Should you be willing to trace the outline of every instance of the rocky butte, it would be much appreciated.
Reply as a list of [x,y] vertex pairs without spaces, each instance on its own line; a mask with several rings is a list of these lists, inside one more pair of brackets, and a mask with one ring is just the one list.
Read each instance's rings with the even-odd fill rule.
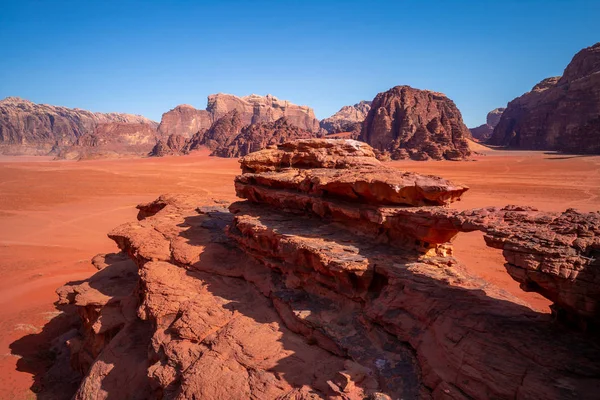
[[[600,213],[547,213],[515,206],[458,211],[448,207],[469,189],[439,177],[399,171],[379,163],[371,146],[352,140],[309,139],[291,142],[250,154],[241,159],[242,174],[235,178],[236,194],[243,200],[232,204],[215,199],[167,194],[139,207],[138,222],[124,224],[108,233],[123,253],[96,257],[93,263],[101,270],[86,281],[69,283],[58,290],[61,307],[75,307],[80,318],[79,327],[58,339],[56,363],[41,382],[48,394],[60,382],[76,382],[74,399],[238,399],[594,399],[600,387],[600,348],[596,331],[600,317]],[[474,276],[453,256],[452,239],[460,232],[482,230],[487,244],[504,252],[507,271],[526,290],[538,292],[553,301],[554,318],[533,311],[527,304],[497,287]],[[72,371],[58,366],[62,360]]]
[[600,153],[600,42],[578,52],[566,68],[561,77],[548,78],[534,86],[532,90],[515,99],[509,103],[491,137],[488,143],[514,148],[536,150],[556,150],[575,153]]
[[0,101],[0,154],[56,155],[60,157],[75,158],[129,154],[142,155],[151,150],[157,139],[157,123],[139,115],[115,113],[97,113],[84,110],[35,103],[15,97],[10,97]]
[[211,155],[222,157],[239,157],[261,149],[295,139],[312,138],[315,134],[292,125],[285,116],[273,122],[260,122],[244,126],[239,110],[234,109],[215,121],[207,130],[199,131],[188,139],[181,135],[174,134],[165,139],[160,140],[152,150],[149,156],[183,155],[205,146],[211,151]]
[[352,106],[344,106],[339,111],[328,118],[322,120],[320,123],[321,128],[329,134],[341,133],[349,131],[355,140],[359,135],[362,128],[362,124],[368,113],[371,107],[371,101],[362,101]]
[[470,132],[463,122],[461,114],[454,102],[443,94],[431,91],[415,89],[408,86],[397,86],[385,92],[379,93],[372,102],[371,107],[363,124],[359,139],[369,144],[377,150],[389,153],[392,159],[402,159],[411,158],[417,160],[426,160],[430,159],[439,160],[445,159],[452,160],[461,160],[467,158],[470,154],[468,143],[466,139],[470,137]]
[[505,108],[497,108],[487,113],[486,123],[477,127],[469,129],[473,138],[483,142],[487,141],[491,136],[496,126],[499,122],[503,112],[507,109]]
[[248,96],[240,97],[227,94],[219,93],[209,95],[206,110],[198,110],[188,105],[181,105],[163,115],[158,129],[165,137],[174,134],[190,138],[195,134],[208,129],[218,120],[234,110],[238,112],[242,126],[264,122],[274,122],[284,116],[291,125],[298,127],[304,130],[316,133],[320,131],[319,123],[310,107],[296,105],[286,100],[281,100],[271,95],[261,96],[253,94]]

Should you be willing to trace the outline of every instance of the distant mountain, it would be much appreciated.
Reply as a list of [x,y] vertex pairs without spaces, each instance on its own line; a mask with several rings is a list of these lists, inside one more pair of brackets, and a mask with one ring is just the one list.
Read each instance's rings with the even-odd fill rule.
[[101,113],[35,103],[16,97],[9,97],[0,101],[0,154],[19,154],[42,155],[52,154],[60,156],[69,153],[69,157],[78,158],[77,154],[67,150],[73,148],[78,152],[89,156],[93,153],[118,154],[143,154],[155,145],[157,138],[157,123],[139,115],[116,113]]
[[269,146],[283,143],[291,140],[311,138],[320,135],[300,128],[291,124],[285,116],[273,122],[262,122],[244,125],[240,117],[241,113],[234,109],[217,120],[209,129],[198,132],[190,138],[186,139],[183,135],[174,134],[165,139],[159,141],[150,153],[151,156],[182,155],[205,146],[212,151],[212,155],[223,157],[240,157],[252,152],[263,149]]
[[180,105],[163,115],[158,129],[160,133],[166,137],[174,134],[189,138],[197,133],[208,129],[219,119],[232,111],[236,110],[243,126],[265,122],[273,122],[283,117],[292,125],[304,130],[316,133],[320,131],[319,123],[310,107],[296,105],[286,100],[280,100],[271,95],[262,96],[252,95],[241,97],[220,93],[208,95],[207,110],[199,110],[187,105]]
[[562,77],[548,78],[535,85],[531,91],[511,101],[504,112],[488,143],[521,149],[542,150],[556,150],[575,153],[589,153],[600,154],[600,42],[592,46],[584,49],[577,53],[564,71]]
[[368,113],[371,108],[371,101],[362,101],[352,106],[344,106],[337,112],[330,117],[322,120],[320,123],[321,128],[325,130],[328,134],[332,134],[346,132],[351,132],[354,136],[358,137],[362,128],[362,124]]
[[495,127],[499,122],[503,112],[507,109],[505,108],[496,108],[487,114],[486,122],[487,123],[474,128],[470,128],[470,130],[472,137],[482,142],[487,141],[491,136]]

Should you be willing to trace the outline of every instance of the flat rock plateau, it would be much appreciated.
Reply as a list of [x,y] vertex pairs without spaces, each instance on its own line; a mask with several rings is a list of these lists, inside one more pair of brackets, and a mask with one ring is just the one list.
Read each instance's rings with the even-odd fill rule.
[[369,145],[353,141],[303,139],[254,153],[238,160],[208,157],[208,149],[183,157],[97,161],[83,163],[34,161],[22,158],[0,157],[0,183],[7,194],[0,197],[0,292],[6,305],[0,315],[2,356],[0,391],[13,399],[37,398],[278,398],[282,399],[511,398],[593,398],[600,387],[600,348],[597,341],[599,288],[598,283],[600,157],[563,156],[538,152],[504,152],[489,150],[486,156],[475,155],[476,162],[379,162]]

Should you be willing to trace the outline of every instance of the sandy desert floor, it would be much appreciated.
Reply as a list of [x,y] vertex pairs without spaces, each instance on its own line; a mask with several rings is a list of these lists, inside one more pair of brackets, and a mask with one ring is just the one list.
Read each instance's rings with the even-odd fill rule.
[[[56,300],[55,289],[68,281],[84,279],[95,272],[89,261],[95,254],[115,251],[117,246],[105,236],[108,231],[119,224],[136,219],[135,204],[152,200],[162,193],[195,193],[231,200],[235,199],[232,179],[239,172],[237,160],[209,157],[206,151],[189,156],[154,159],[132,159],[73,162],[52,161],[48,158],[0,158],[0,399],[35,399],[33,376],[40,364],[43,335],[35,335],[57,314],[52,302]],[[600,210],[600,156],[588,157],[526,152],[486,151],[487,155],[476,156],[476,161],[460,162],[390,162],[393,167],[422,173],[439,175],[472,188],[455,207],[463,209],[492,205],[520,204],[535,206],[543,210],[559,211],[569,208],[591,211]],[[484,278],[527,300],[537,310],[547,312],[548,301],[535,294],[523,293],[505,272],[500,252],[486,247],[480,233],[460,234],[455,243],[455,253],[470,269]],[[24,337],[32,337],[25,346],[14,343]]]

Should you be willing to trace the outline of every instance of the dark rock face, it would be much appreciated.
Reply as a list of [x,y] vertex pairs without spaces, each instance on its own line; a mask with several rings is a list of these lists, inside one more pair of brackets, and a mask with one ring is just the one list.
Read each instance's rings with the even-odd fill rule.
[[84,110],[34,103],[18,98],[10,97],[0,101],[0,153],[47,155],[54,147],[55,153],[67,150],[73,146],[77,147],[74,151],[94,152],[91,147],[108,147],[107,151],[129,153],[148,152],[156,142],[156,123],[142,116],[116,113],[96,113]]
[[408,86],[397,86],[386,92],[379,93],[372,102],[371,108],[363,124],[360,139],[373,146],[376,150],[389,152],[393,159],[411,158],[417,160],[440,159],[461,160],[471,155],[466,138],[470,137],[470,132],[464,124],[460,112],[452,101],[443,94],[424,90],[415,89]]
[[295,105],[286,100],[280,100],[271,95],[263,96],[253,95],[241,97],[221,93],[208,96],[207,110],[199,110],[187,105],[181,105],[163,115],[158,131],[163,135],[178,134],[190,139],[196,133],[208,130],[216,121],[235,110],[243,126],[266,122],[274,122],[283,117],[287,119],[288,123],[303,130],[315,133],[320,131],[319,123],[310,107]]
[[347,132],[351,132],[355,139],[357,138],[362,128],[362,124],[368,113],[371,108],[371,101],[362,101],[352,106],[344,106],[336,113],[330,117],[323,120],[320,123],[321,128],[325,130],[329,134]]
[[555,150],[582,154],[587,153],[596,154],[600,153],[600,42],[577,53],[565,70],[563,76],[545,79],[534,87],[531,91],[515,99],[509,103],[490,139],[489,144],[499,145],[522,149],[541,150]]
[[492,134],[494,129],[499,122],[503,112],[507,109],[505,108],[496,108],[488,113],[486,123],[475,128],[471,128],[470,130],[472,137],[482,142],[486,141],[490,138]]

